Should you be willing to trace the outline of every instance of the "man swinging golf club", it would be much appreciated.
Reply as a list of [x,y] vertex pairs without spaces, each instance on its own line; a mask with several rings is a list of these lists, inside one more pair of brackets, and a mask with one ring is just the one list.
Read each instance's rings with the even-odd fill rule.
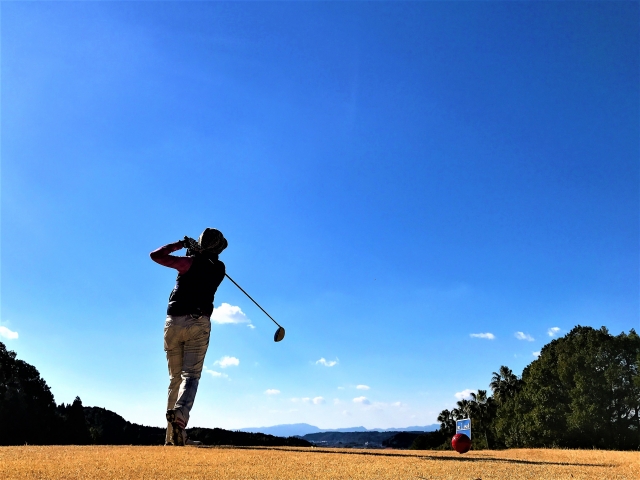
[[[151,259],[164,266],[176,269],[178,273],[175,286],[170,294],[164,331],[164,349],[166,354],[170,379],[166,417],[168,424],[165,445],[184,446],[187,442],[185,430],[196,394],[209,342],[211,326],[210,319],[213,309],[213,302],[216,291],[225,276],[225,264],[218,259],[218,255],[226,248],[228,244],[222,233],[216,229],[206,228],[200,236],[196,248],[195,242],[187,237],[183,240],[166,245],[150,253]],[[187,256],[174,256],[170,253],[188,247]]]

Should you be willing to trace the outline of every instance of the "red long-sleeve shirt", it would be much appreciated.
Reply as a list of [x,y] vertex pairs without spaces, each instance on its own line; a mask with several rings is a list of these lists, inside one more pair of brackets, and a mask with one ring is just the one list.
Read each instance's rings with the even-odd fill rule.
[[174,256],[169,254],[184,248],[182,241],[171,243],[161,247],[151,252],[150,255],[151,259],[157,263],[164,266],[176,269],[179,274],[184,274],[189,270],[193,262],[193,258],[186,256]]

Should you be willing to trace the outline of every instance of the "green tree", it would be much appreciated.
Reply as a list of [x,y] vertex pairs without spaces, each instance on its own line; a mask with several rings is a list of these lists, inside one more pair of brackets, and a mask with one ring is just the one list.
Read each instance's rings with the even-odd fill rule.
[[455,418],[452,412],[446,409],[441,411],[437,418],[437,421],[440,422],[440,431],[448,436],[452,436],[455,434],[456,428]]
[[478,390],[478,393],[471,393],[471,410],[472,428],[475,432],[475,438],[481,438],[484,442],[474,441],[474,448],[489,448],[490,444],[489,440],[491,423],[495,415],[495,403],[492,397],[487,397],[487,390]]
[[61,443],[79,445],[85,445],[91,443],[91,439],[90,428],[85,416],[84,408],[80,398],[76,397],[73,403],[69,405],[59,405],[58,411],[64,420],[64,426],[62,436],[59,440]]
[[513,398],[517,393],[523,384],[512,371],[511,369],[506,366],[501,366],[498,372],[494,372],[490,383],[490,387],[492,391],[494,400],[499,404],[505,403],[509,398]]
[[453,409],[453,414],[456,420],[467,418],[472,418],[472,413],[473,405],[471,401],[467,399],[462,399],[456,402],[457,408]]
[[0,341],[0,445],[15,445],[27,443],[34,444],[45,444],[55,442],[59,420],[56,415],[54,398],[49,388],[35,367],[21,360],[16,359],[15,352],[7,350],[4,344]]
[[504,380],[502,373],[492,380],[492,388],[499,392],[500,404],[495,425],[497,434],[507,447],[547,447],[636,449],[640,446],[640,388],[635,380],[638,374],[638,355],[640,351],[640,338],[634,330],[615,336],[610,335],[606,328],[596,330],[590,327],[577,326],[566,336],[553,341],[542,349],[539,358],[526,367],[522,376],[522,385],[514,395],[505,394],[506,389],[498,380]]

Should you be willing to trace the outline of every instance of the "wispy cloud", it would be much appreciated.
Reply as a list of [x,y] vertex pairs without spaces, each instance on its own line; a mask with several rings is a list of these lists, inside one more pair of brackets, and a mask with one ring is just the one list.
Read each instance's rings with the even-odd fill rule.
[[219,372],[214,370],[210,370],[206,365],[203,365],[203,371],[216,378],[227,378],[228,380],[229,376],[227,374]]
[[548,336],[552,337],[556,335],[560,332],[560,328],[558,327],[550,327],[547,332]]
[[214,309],[211,315],[210,320],[215,323],[222,324],[237,324],[246,323],[252,326],[250,319],[243,313],[240,307],[231,305],[227,303],[222,303],[220,306]]
[[468,389],[466,389],[460,392],[457,392],[453,395],[459,400],[468,399],[471,397],[471,393],[476,393],[476,390]]
[[534,338],[530,335],[520,331],[516,332],[515,333],[514,335],[518,340],[534,341]]
[[338,361],[337,357],[335,361],[328,361],[323,357],[321,358],[314,363],[317,364],[323,365],[327,367],[332,367],[338,364],[339,363],[339,359]]
[[357,384],[356,389],[363,390],[369,390],[370,388],[369,386],[365,385],[364,385],[360,384],[362,385],[358,385]]
[[238,366],[239,364],[239,359],[235,357],[229,356],[224,356],[219,360],[217,360],[213,363],[221,368],[226,368],[232,366]]
[[403,406],[402,402],[398,401],[399,402],[395,402],[390,405],[394,407],[399,407]]
[[276,395],[281,393],[280,390],[276,389],[267,389],[264,393],[267,395]]
[[366,397],[362,396],[361,396],[353,399],[353,402],[356,403],[365,405],[369,405],[372,403]]
[[342,403],[340,400],[341,399],[336,398],[333,400],[333,404],[336,405],[338,405]]
[[10,329],[4,326],[0,326],[0,336],[9,339],[17,339],[18,337],[18,332],[11,331]]
[[540,356],[540,351],[535,351],[531,353],[534,355],[533,356],[537,358]]
[[470,334],[470,337],[477,338],[487,339],[491,340],[495,339],[495,335],[491,333],[487,332],[488,333],[474,333]]
[[325,402],[325,400],[323,397],[320,396],[313,398],[312,402],[317,405],[326,403]]

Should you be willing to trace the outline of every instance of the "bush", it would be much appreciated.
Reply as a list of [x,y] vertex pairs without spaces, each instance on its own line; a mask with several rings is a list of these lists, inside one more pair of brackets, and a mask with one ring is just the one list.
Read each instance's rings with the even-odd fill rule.
[[439,449],[443,444],[443,442],[448,442],[447,435],[439,430],[425,433],[416,437],[410,447],[410,449],[415,450],[432,450]]

